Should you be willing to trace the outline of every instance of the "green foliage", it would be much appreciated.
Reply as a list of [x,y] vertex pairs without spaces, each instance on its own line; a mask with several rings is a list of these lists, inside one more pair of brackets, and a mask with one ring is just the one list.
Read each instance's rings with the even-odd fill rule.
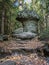
[[[14,30],[17,24],[15,24],[16,22],[16,17],[18,12],[18,8],[14,7],[13,6],[14,0],[0,0],[0,6],[1,4],[0,9],[0,19],[1,17],[0,22],[2,25],[2,16],[3,18],[2,13],[3,9],[5,11],[4,18],[4,22],[5,20],[4,24],[4,28],[3,27],[4,30],[5,35],[6,34],[12,32],[13,30],[13,28]],[[0,32],[1,30],[1,29],[3,26],[0,25],[1,27],[0,28]]]
[[48,30],[45,30],[41,33],[39,37],[41,40],[48,39],[49,39],[49,28],[46,29]]
[[[16,19],[17,14],[19,10],[19,6],[17,7],[15,6],[14,8],[13,4],[17,1],[15,0],[0,0],[0,24],[1,22],[0,27],[0,33],[1,31],[2,26],[1,28],[2,20],[2,12],[4,8],[5,10],[4,20],[5,18],[4,23],[5,21],[4,25],[5,24],[6,31],[4,31],[8,33],[9,31],[9,33],[13,31],[13,30],[22,26],[21,23],[17,22]],[[40,29],[43,29],[44,23],[44,19],[45,15],[49,12],[49,0],[32,0],[32,2],[30,4],[24,3],[24,0],[21,1],[23,1],[22,5],[23,3],[23,10],[26,6],[28,8],[26,9],[34,10],[38,13],[40,17],[39,26],[40,26],[39,30],[43,31]],[[7,28],[8,25],[8,30]]]

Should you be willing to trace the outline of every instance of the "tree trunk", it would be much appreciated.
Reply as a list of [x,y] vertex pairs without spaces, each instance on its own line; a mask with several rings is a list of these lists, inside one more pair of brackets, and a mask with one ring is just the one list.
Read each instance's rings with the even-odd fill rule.
[[2,15],[2,23],[1,30],[3,36],[4,33],[4,24],[5,14],[5,10],[3,8]]

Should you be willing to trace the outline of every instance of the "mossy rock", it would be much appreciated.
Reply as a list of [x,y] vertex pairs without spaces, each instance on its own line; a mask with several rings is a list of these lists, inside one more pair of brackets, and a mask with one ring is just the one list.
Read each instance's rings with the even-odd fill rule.
[[8,39],[8,35],[0,35],[0,41],[7,41]]

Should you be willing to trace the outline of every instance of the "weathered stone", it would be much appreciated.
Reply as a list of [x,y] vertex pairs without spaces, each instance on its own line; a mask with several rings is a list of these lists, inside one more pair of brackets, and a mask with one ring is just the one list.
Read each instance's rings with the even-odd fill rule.
[[14,34],[13,33],[13,37],[19,38],[22,39],[31,39],[35,37],[37,35],[35,33],[29,32],[22,32],[24,33]]
[[18,12],[18,15],[16,19],[20,21],[22,21],[23,20],[24,22],[23,18],[27,19],[25,20],[30,19],[35,20],[39,20],[39,17],[36,11],[32,10],[28,10],[27,8],[24,8],[24,10]]
[[47,42],[43,48],[44,54],[45,56],[49,56],[49,44]]
[[42,56],[49,57],[49,44],[47,43],[45,43],[45,45],[41,47],[39,47],[35,49],[39,56]]
[[25,10],[19,12],[16,19],[22,23],[23,29],[24,32],[31,31],[32,32],[36,32],[37,34],[37,29],[39,28],[37,28],[39,17],[35,11],[26,9],[27,10],[23,9]]
[[3,35],[3,39],[4,41],[8,40],[8,35]]
[[23,28],[19,28],[15,30],[14,29],[13,34],[18,34],[23,32]]
[[2,63],[0,63],[0,65],[16,65],[16,62],[12,61],[8,60],[10,61],[6,61]]
[[3,38],[1,34],[0,37],[0,41],[3,41]]
[[[31,39],[35,37],[38,31],[38,22],[39,18],[38,14],[34,11],[33,10],[29,10],[26,8],[25,8],[21,11],[19,11],[17,16],[16,19],[17,20],[21,22],[23,27],[23,31],[19,30],[19,33],[17,30],[16,32],[13,36],[17,38],[24,39]],[[17,35],[17,33],[18,33],[18,34]],[[36,33],[36,34],[35,35],[35,33]]]
[[0,58],[4,57],[8,55],[11,55],[12,53],[12,51],[10,50],[8,50],[4,48],[0,47]]
[[4,41],[8,40],[8,35],[0,35],[0,41]]
[[36,21],[30,20],[28,20],[24,22],[24,28],[23,26],[24,30],[25,31],[29,31],[35,33],[33,32],[37,32],[37,26],[35,22]]

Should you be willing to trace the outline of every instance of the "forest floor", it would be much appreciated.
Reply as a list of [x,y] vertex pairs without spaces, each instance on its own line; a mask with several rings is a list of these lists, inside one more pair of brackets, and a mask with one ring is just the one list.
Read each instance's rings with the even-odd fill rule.
[[13,51],[17,51],[19,48],[19,52],[15,52],[11,54],[13,55],[8,55],[3,58],[0,57],[0,63],[4,62],[5,61],[11,60],[16,62],[16,65],[49,65],[48,61],[49,63],[49,59],[47,62],[47,58],[41,56],[37,56],[39,55],[35,52],[31,53],[27,51],[27,53],[23,51],[23,54],[21,50],[24,49],[28,50],[33,49],[39,48],[45,45],[43,43],[45,42],[41,41],[40,41],[36,38],[35,38],[31,40],[26,40],[20,41],[22,40],[9,39],[9,41],[6,41],[0,42],[0,48],[5,48],[3,49],[7,52],[10,51],[11,53],[11,49]]
[[36,38],[35,38],[31,40],[20,40],[10,39],[7,41],[0,42],[0,47],[2,47],[6,49],[12,49],[10,50],[14,49],[13,50],[16,49],[22,48],[29,49],[36,49],[36,48],[44,46],[43,41],[40,41]]

